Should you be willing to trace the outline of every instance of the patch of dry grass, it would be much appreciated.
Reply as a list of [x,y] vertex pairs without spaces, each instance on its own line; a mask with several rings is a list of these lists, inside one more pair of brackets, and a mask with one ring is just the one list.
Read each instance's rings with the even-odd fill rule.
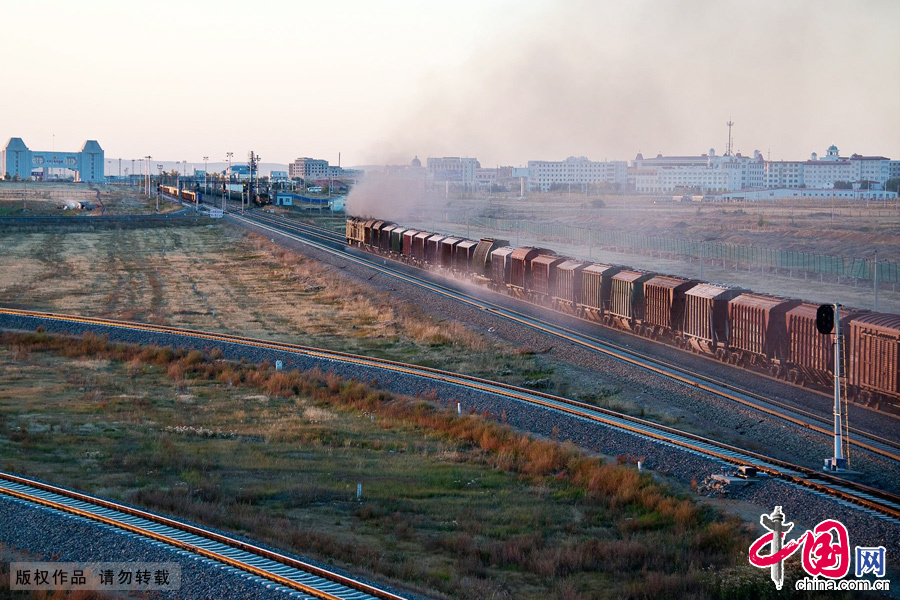
[[[437,597],[596,598],[676,597],[730,597],[767,578],[765,573],[723,593],[709,570],[740,565],[749,539],[741,527],[675,494],[629,466],[606,463],[571,446],[527,436],[476,414],[457,415],[422,398],[400,397],[321,372],[280,372],[269,366],[231,363],[196,352],[116,344],[91,334],[75,340],[41,334],[4,334],[0,338],[0,449],[7,468],[106,493],[216,526],[247,532],[254,538],[383,577]],[[98,368],[67,372],[69,360],[85,361]],[[363,482],[363,502],[355,501],[356,482]],[[14,382],[5,377],[13,370],[26,376]]]

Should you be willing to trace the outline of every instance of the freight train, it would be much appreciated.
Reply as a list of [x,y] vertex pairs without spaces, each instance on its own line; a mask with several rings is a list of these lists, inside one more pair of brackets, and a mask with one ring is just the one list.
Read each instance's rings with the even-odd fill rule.
[[180,198],[183,200],[190,202],[203,203],[202,197],[202,193],[197,191],[193,191],[186,189],[180,189],[174,186],[160,185],[159,189],[161,193],[176,198]]
[[[415,266],[472,281],[529,302],[590,321],[630,332],[692,352],[707,355],[727,363],[766,374],[800,385],[825,389],[833,385],[834,351],[832,336],[816,331],[816,305],[793,299],[781,298],[737,288],[619,266],[587,262],[561,256],[549,248],[511,247],[507,240],[489,239],[471,240],[407,228],[388,221],[350,217],[346,222],[347,244]],[[848,396],[852,401],[890,412],[900,412],[900,316],[847,308],[841,311],[841,330],[847,343],[842,345],[842,372],[846,376]]]

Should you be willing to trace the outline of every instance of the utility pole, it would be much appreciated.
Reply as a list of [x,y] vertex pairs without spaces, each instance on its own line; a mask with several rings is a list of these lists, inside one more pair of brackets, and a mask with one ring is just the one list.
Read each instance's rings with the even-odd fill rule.
[[146,182],[146,194],[149,198],[150,195],[151,177],[151,171],[150,164],[151,156],[148,155],[143,158],[147,161],[147,165]]
[[203,156],[204,164],[204,194],[208,194],[208,156]]
[[878,310],[878,265],[877,252],[875,252],[874,259],[874,271],[873,275],[874,295],[874,311],[877,312]]

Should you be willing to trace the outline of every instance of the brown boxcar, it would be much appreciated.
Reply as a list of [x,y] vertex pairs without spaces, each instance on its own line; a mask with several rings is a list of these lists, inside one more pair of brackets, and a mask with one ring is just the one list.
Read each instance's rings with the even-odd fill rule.
[[573,312],[576,308],[578,299],[581,297],[582,279],[582,272],[591,264],[573,260],[567,260],[556,266],[556,277],[552,295],[557,307],[568,312]]
[[391,235],[393,231],[399,227],[394,224],[385,224],[380,230],[378,246],[379,250],[385,253],[389,253],[391,244]]
[[440,244],[440,258],[439,263],[441,267],[448,269],[452,269],[452,265],[455,248],[462,240],[459,238],[447,237],[442,240]]
[[509,282],[511,270],[511,257],[514,249],[510,247],[496,248],[491,253],[490,261],[491,275],[491,284],[496,289],[504,289]]
[[627,329],[636,330],[643,320],[644,294],[644,283],[656,275],[651,273],[624,270],[612,276],[609,314],[611,318],[610,322]]
[[384,226],[389,224],[389,222],[381,220],[377,220],[371,225],[370,229],[370,233],[368,239],[368,245],[374,248],[378,248],[380,241],[380,231]]
[[475,276],[487,278],[493,280],[493,275],[491,265],[491,259],[493,251],[499,248],[509,246],[508,240],[499,240],[488,238],[482,238],[477,244],[472,261],[472,271]]
[[441,251],[441,243],[445,238],[445,236],[439,234],[435,234],[425,240],[425,262],[431,265],[437,265],[440,263]]
[[[812,382],[825,386],[833,385],[834,353],[833,336],[820,334],[816,327],[816,316],[819,305],[805,303],[789,310],[786,315],[786,327],[789,343],[788,347],[787,368],[778,370],[776,374],[796,383]],[[841,312],[841,328],[846,340],[850,321],[862,312],[855,309]],[[848,345],[844,344],[842,353],[844,360],[848,357]],[[845,361],[844,369],[845,374],[848,369]]]
[[895,411],[900,403],[900,315],[877,313],[868,313],[856,317],[850,321],[849,335],[850,351],[850,362],[847,379],[851,396],[855,396],[859,401]]
[[682,332],[683,338],[683,345],[697,351],[715,354],[720,357],[724,357],[725,346],[728,342],[728,301],[743,291],[739,289],[725,287],[704,283],[700,283],[685,292],[685,314]]
[[541,254],[552,255],[556,253],[551,250],[531,247],[521,247],[515,249],[510,258],[511,262],[511,267],[509,281],[509,285],[517,294],[531,288],[532,270],[532,261]]
[[655,276],[644,283],[644,332],[651,337],[655,338],[662,334],[669,336],[674,336],[674,332],[681,330],[684,316],[685,298],[685,292],[699,283],[694,280],[665,276]]
[[436,235],[429,232],[420,232],[413,237],[412,258],[420,262],[425,262],[426,254],[426,241],[433,236]]
[[390,250],[393,253],[401,254],[403,250],[403,239],[404,233],[408,230],[398,225],[391,233]]
[[550,298],[556,287],[557,271],[557,266],[569,259],[553,255],[539,255],[531,261],[532,276],[529,291],[536,295],[536,299],[540,301],[549,302]]
[[407,229],[403,234],[402,249],[402,253],[407,260],[414,256],[415,238],[422,232],[412,229]]
[[582,271],[582,284],[580,297],[576,297],[577,308],[583,317],[600,322],[609,308],[611,289],[612,277],[620,271],[620,267],[601,264],[591,264]]
[[457,271],[463,273],[469,273],[472,269],[472,264],[475,251],[479,243],[471,240],[462,240],[456,247],[453,258],[452,268]]
[[363,243],[367,246],[371,244],[372,234],[372,230],[373,226],[377,223],[383,223],[383,221],[378,221],[374,219],[370,219],[365,222],[363,226],[364,230],[364,234]]
[[728,344],[731,355],[731,362],[755,365],[765,368],[783,363],[787,358],[789,347],[786,325],[786,313],[800,304],[800,300],[789,300],[770,296],[748,293],[742,293],[729,301],[728,308],[730,331]]

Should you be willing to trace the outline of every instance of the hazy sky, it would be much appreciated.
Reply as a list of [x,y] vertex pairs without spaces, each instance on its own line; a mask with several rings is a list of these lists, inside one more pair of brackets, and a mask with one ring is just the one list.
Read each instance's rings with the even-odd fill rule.
[[165,0],[155,2],[30,0],[3,4],[0,43],[0,138],[21,137],[33,149],[77,150],[86,138],[98,139],[109,158],[136,158],[149,154],[156,160],[221,161],[230,150],[242,161],[252,148],[267,162],[287,162],[304,155],[349,165],[407,161],[414,156],[454,155],[479,157],[484,167],[583,154],[594,160],[631,160],[636,153],[693,154],[726,148],[728,118],[734,120],[735,149],[749,155],[756,148],[776,159],[803,159],[836,143],[842,152],[900,157],[900,3],[896,0],[762,0],[755,2],[724,0],[456,0],[449,2],[410,0],[277,1]]

